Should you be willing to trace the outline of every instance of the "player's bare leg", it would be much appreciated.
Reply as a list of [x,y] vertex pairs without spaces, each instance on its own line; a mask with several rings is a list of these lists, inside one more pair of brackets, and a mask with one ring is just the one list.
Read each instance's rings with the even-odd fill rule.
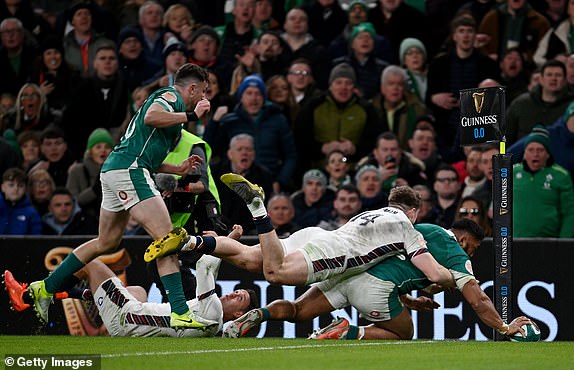
[[[307,281],[307,265],[303,255],[298,252],[293,253],[286,256],[284,249],[274,229],[268,216],[263,202],[264,198],[263,190],[257,185],[253,184],[241,176],[236,174],[229,173],[221,176],[221,180],[226,185],[244,200],[253,217],[259,238],[263,261],[263,270],[266,280],[272,283],[298,285],[304,285]],[[218,247],[215,248],[215,253],[219,252]]]

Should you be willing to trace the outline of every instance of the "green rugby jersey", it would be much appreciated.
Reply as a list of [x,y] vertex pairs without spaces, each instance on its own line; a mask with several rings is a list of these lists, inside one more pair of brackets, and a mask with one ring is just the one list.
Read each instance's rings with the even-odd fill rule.
[[[470,261],[468,256],[458,243],[454,235],[450,232],[439,226],[431,224],[418,224],[413,227],[422,234],[427,243],[427,248],[439,264],[450,270],[453,274],[460,290],[467,281],[474,278]],[[410,262],[406,260],[404,255],[398,255],[377,264],[366,272],[382,280],[392,282],[397,286],[399,294],[406,294],[413,290],[417,290],[422,289],[432,284],[421,271]]]
[[164,128],[156,128],[148,126],[144,123],[145,114],[151,105],[155,103],[160,104],[167,112],[185,112],[185,105],[180,95],[173,86],[159,89],[150,95],[131,120],[121,141],[113,150],[103,165],[101,172],[113,170],[135,168],[144,168],[154,173],[164,160],[170,151],[174,149],[180,137],[183,123]]

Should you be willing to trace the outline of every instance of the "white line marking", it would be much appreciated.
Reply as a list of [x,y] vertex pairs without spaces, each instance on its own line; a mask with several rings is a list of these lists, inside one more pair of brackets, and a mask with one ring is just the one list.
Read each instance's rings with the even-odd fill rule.
[[346,343],[333,344],[309,345],[282,346],[278,347],[260,347],[248,348],[199,350],[189,351],[169,351],[153,352],[139,353],[141,352],[131,353],[105,354],[101,355],[101,358],[137,357],[142,356],[180,355],[186,355],[212,353],[231,353],[236,352],[259,351],[281,350],[302,349],[324,347],[345,347],[368,346],[397,345],[401,345],[427,343],[436,343],[436,341],[410,341],[388,342],[384,342]]

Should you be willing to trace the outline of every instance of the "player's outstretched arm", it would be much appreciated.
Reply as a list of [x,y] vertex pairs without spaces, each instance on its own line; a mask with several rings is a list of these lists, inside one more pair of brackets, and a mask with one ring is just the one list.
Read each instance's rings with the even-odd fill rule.
[[411,261],[430,281],[441,285],[444,287],[454,287],[454,280],[452,274],[445,268],[438,263],[430,253],[423,253],[413,257]]
[[471,306],[476,313],[483,322],[490,327],[496,330],[503,335],[511,335],[520,332],[524,335],[525,334],[521,328],[522,325],[530,323],[529,319],[523,316],[517,318],[509,324],[504,323],[490,299],[479,286],[476,280],[472,279],[463,286],[462,293],[465,299]]

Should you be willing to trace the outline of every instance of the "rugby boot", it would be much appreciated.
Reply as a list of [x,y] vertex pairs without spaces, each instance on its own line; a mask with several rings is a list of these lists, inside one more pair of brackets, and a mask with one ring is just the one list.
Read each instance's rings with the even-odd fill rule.
[[27,288],[28,284],[24,283],[19,283],[14,277],[12,273],[8,269],[4,273],[3,278],[4,278],[3,282],[10,298],[10,306],[14,311],[21,312],[29,308],[30,304],[24,302],[23,295],[28,292]]
[[308,339],[322,340],[331,339],[345,339],[350,327],[350,323],[346,318],[339,317],[335,320],[333,322],[324,328],[318,330],[311,334]]
[[254,204],[254,202],[262,202],[265,198],[263,189],[259,186],[250,182],[241,175],[230,173],[226,173],[228,174],[223,174],[220,178],[222,182],[238,195],[249,205]]
[[34,308],[39,318],[46,323],[48,323],[48,313],[50,305],[53,299],[53,294],[47,292],[45,286],[44,280],[36,281],[31,283],[28,288],[31,296],[34,301]]
[[240,317],[229,324],[224,330],[222,336],[228,338],[238,338],[244,336],[249,330],[258,325],[262,322],[263,316],[261,310],[257,309],[252,309]]
[[185,244],[189,239],[187,232],[184,228],[178,227],[170,231],[167,235],[160,239],[153,241],[150,245],[146,250],[144,256],[144,262],[150,262],[153,260],[163,256],[173,254],[179,251]]

